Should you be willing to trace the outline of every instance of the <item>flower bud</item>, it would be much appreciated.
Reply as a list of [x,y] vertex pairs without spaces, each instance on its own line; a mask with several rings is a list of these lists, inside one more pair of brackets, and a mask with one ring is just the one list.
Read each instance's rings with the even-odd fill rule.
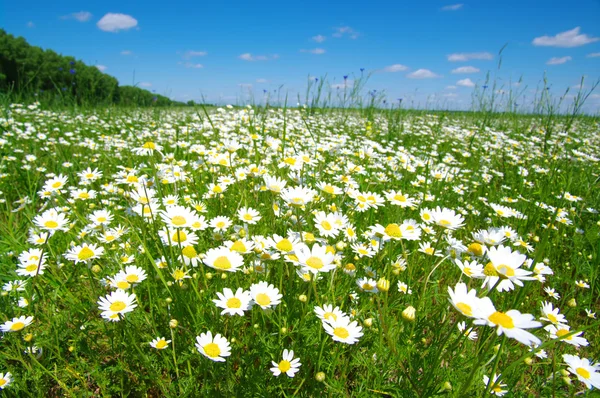
[[387,292],[389,290],[390,286],[390,281],[382,277],[378,280],[376,285],[379,290],[383,292]]
[[33,338],[33,334],[32,333],[28,333],[23,336],[23,340],[26,342],[30,342]]
[[307,296],[303,294],[298,297],[299,301],[303,302],[303,303],[307,301]]
[[226,273],[222,273],[221,275],[221,279],[227,279],[227,274]]
[[97,265],[92,266],[91,271],[92,269],[92,272],[97,274],[98,273],[101,271],[101,267],[100,266],[96,264]]
[[532,365],[533,361],[534,360],[530,357],[528,357],[524,359],[524,363],[527,365]]
[[281,334],[286,334],[288,330],[286,327],[282,327],[280,330]]
[[447,381],[443,383],[442,388],[443,391],[451,391],[453,387],[449,381]]
[[167,304],[171,304],[173,300],[171,299],[173,298],[167,297],[165,300],[165,301]]
[[364,326],[369,327],[371,327],[373,323],[373,319],[372,318],[368,318],[363,321]]
[[172,330],[173,329],[177,328],[178,324],[178,321],[175,319],[171,319],[169,322],[169,326]]
[[208,272],[208,274],[207,272],[205,276],[207,280],[208,278],[209,280],[212,279],[213,275],[212,273]]
[[411,322],[415,320],[416,316],[416,310],[413,306],[409,306],[402,312],[402,316],[406,321],[410,321]]
[[326,376],[324,372],[319,372],[315,375],[315,379],[319,382],[323,382],[325,380]]
[[577,302],[576,302],[575,298],[571,298],[567,303],[568,306],[572,308],[576,307],[577,306]]

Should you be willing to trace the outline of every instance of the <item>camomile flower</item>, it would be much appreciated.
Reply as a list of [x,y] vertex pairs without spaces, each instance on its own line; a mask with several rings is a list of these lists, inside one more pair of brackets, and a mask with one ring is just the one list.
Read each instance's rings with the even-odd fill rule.
[[461,334],[462,334],[470,340],[476,340],[478,336],[477,332],[471,327],[467,328],[466,323],[463,321],[457,324],[457,326]]
[[272,361],[273,367],[270,369],[274,376],[278,376],[284,373],[289,377],[293,378],[295,374],[299,371],[299,367],[301,366],[300,360],[297,358],[294,359],[294,352],[291,350],[284,349],[282,359],[279,363]]
[[218,299],[212,300],[216,306],[223,309],[221,315],[227,314],[228,315],[238,315],[243,316],[245,311],[246,311],[250,308],[252,299],[250,292],[245,291],[241,288],[238,288],[234,295],[232,290],[228,288],[224,288],[223,293],[217,292]]
[[492,380],[486,375],[483,376],[483,381],[485,388],[489,388],[489,392],[493,395],[498,396],[502,396],[509,392],[505,388],[507,385],[499,382],[501,375],[494,375]]
[[356,283],[362,291],[373,293],[377,293],[379,291],[377,287],[377,282],[373,279],[366,278],[362,278],[358,280],[357,279]]
[[283,201],[285,201],[288,205],[293,206],[300,207],[312,202],[317,193],[313,189],[302,186],[298,186],[296,187],[287,187],[282,189],[280,194]]
[[392,191],[394,190],[388,192],[384,192],[387,200],[393,205],[399,206],[403,208],[409,207],[410,208],[414,208],[416,205],[416,200],[410,197],[406,194],[404,194],[400,191]]
[[46,243],[50,235],[46,232],[36,233],[32,233],[34,232],[30,231],[30,237],[29,235],[28,241],[30,244],[38,246]]
[[[545,329],[549,334],[552,339],[561,339],[561,341],[576,347],[586,346],[589,344],[586,338],[580,337],[583,333],[582,331],[574,333],[569,336],[570,331],[570,327],[568,325],[560,324],[554,325],[550,324],[545,327]],[[567,337],[563,337],[567,335]]]
[[133,285],[138,284],[145,280],[147,276],[146,272],[141,268],[136,266],[127,266],[124,270],[119,272],[116,276],[121,276],[124,280]]
[[563,314],[559,314],[560,309],[558,307],[554,308],[553,307],[552,303],[544,302],[542,305],[542,315],[544,316],[539,319],[547,321],[555,325],[564,324],[568,324],[567,320]]
[[154,339],[149,343],[151,347],[152,347],[158,350],[162,350],[168,348],[168,346],[171,342],[171,340],[167,340],[163,337],[159,337]]
[[329,322],[323,322],[322,324],[327,333],[332,336],[333,340],[347,344],[355,344],[363,334],[362,331],[362,327],[358,325],[357,321],[351,321],[349,317],[344,316]]
[[483,272],[484,267],[476,261],[462,261],[459,259],[454,259],[455,263],[461,270],[464,275],[470,278],[484,278],[485,276]]
[[336,268],[334,261],[334,254],[328,251],[326,246],[322,246],[318,244],[314,244],[311,249],[305,245],[299,246],[295,252],[295,254],[298,259],[298,263],[305,269],[315,274],[322,272],[327,272]]
[[590,287],[590,285],[586,282],[583,280],[579,280],[575,282],[575,283],[577,287],[582,288],[589,289]]
[[235,241],[228,241],[224,243],[224,246],[228,248],[231,251],[236,252],[242,254],[246,254],[251,253],[255,246],[255,242],[249,240],[242,238]]
[[179,228],[190,227],[197,218],[193,211],[183,206],[176,205],[172,206],[168,206],[165,210],[160,211],[160,216],[162,220],[166,223],[168,227],[175,228]]
[[249,207],[244,207],[238,210],[238,218],[243,222],[251,225],[255,224],[262,218],[257,210],[254,209]]
[[231,356],[230,343],[220,334],[216,334],[213,339],[212,331],[205,332],[207,333],[202,333],[198,336],[196,338],[197,343],[195,345],[199,353],[216,362],[225,362],[225,357]]
[[94,226],[100,226],[100,225],[104,226],[109,225],[113,218],[113,216],[110,211],[106,210],[97,210],[92,213],[88,218],[92,222]]
[[214,218],[209,222],[210,227],[214,229],[215,232],[225,232],[233,224],[230,218],[225,216],[218,216]]
[[478,298],[476,290],[474,288],[467,292],[467,285],[461,282],[456,285],[453,290],[449,285],[448,289],[448,293],[450,297],[450,302],[455,309],[461,313],[461,314],[470,318],[479,318],[482,301],[489,301],[489,304],[492,304],[490,298]]
[[320,182],[316,184],[316,185],[318,189],[330,195],[335,196],[340,195],[344,192],[343,191],[340,187],[324,182]]
[[279,289],[275,288],[272,284],[268,284],[266,281],[261,281],[250,286],[250,294],[254,302],[258,305],[263,309],[274,307],[280,303],[283,296],[280,294]]
[[7,387],[11,384],[12,380],[12,376],[10,372],[5,372],[7,373],[0,373],[0,390],[1,390]]
[[119,289],[101,298],[97,302],[100,310],[102,311],[102,317],[108,320],[115,321],[119,321],[119,316],[132,311],[137,307],[136,300],[136,296]]
[[320,235],[324,237],[333,237],[337,236],[339,232],[339,228],[336,222],[336,218],[331,214],[326,214],[325,212],[321,211],[315,214],[314,222],[316,227],[318,230]]
[[0,325],[0,330],[3,332],[18,332],[31,324],[34,318],[33,316],[21,316],[17,318],[16,317],[11,320],[5,322],[4,324]]
[[464,217],[458,214],[453,210],[437,207],[435,210],[431,211],[432,222],[443,228],[447,229],[452,230],[458,229],[464,225]]
[[60,175],[52,178],[46,181],[43,188],[44,191],[55,192],[60,192],[61,189],[64,188],[67,182],[68,178],[62,174]]
[[352,248],[353,252],[357,254],[360,257],[366,257],[370,258],[374,256],[376,253],[371,247],[366,244],[362,243],[355,243],[350,246]]
[[275,193],[279,194],[283,188],[287,185],[287,181],[284,180],[280,178],[267,175],[264,175],[263,177],[266,189],[267,189],[272,192]]
[[101,257],[104,253],[104,249],[103,247],[92,244],[83,243],[82,245],[75,246],[70,249],[65,255],[67,259],[75,262],[75,264],[82,262],[87,263],[97,258]]
[[68,231],[69,227],[69,221],[66,217],[64,213],[60,213],[53,209],[49,209],[40,215],[36,216],[33,221],[40,228],[51,233],[60,230],[64,231]]
[[556,300],[560,299],[560,294],[555,291],[555,289],[548,286],[544,288],[545,293],[550,297]]
[[174,229],[170,228],[159,230],[159,235],[164,245],[168,245],[178,247],[180,246],[183,247],[197,244],[198,240],[198,236],[193,232],[186,228],[178,228]]
[[267,246],[277,250],[282,253],[289,254],[293,253],[296,248],[301,244],[300,238],[295,236],[291,236],[285,237],[275,234],[271,237],[267,238],[266,242]]
[[600,364],[592,364],[589,359],[567,354],[563,354],[563,359],[568,366],[568,371],[577,377],[579,381],[585,384],[588,389],[592,389],[593,387],[600,389]]
[[84,182],[84,185],[88,185],[85,183],[90,183],[102,177],[103,173],[96,168],[93,171],[89,166],[88,168],[82,171],[77,174],[81,181]]
[[401,281],[398,281],[397,286],[400,293],[411,295],[412,293],[412,291],[407,284]]
[[516,310],[510,310],[506,312],[497,311],[491,301],[484,298],[479,301],[479,310],[477,314],[477,319],[473,323],[477,325],[487,325],[496,328],[497,334],[502,336],[503,332],[507,337],[512,338],[524,344],[529,346],[533,344],[537,345],[541,344],[541,340],[524,329],[537,328],[542,326],[541,322],[534,321],[534,316],[529,314],[523,314]]
[[325,304],[321,307],[317,306],[314,307],[314,311],[318,318],[323,322],[332,322],[336,320],[346,316],[336,305],[335,309],[332,304]]
[[239,253],[222,246],[218,248],[214,248],[207,251],[203,260],[204,264],[212,268],[223,271],[232,272],[236,272],[244,263],[243,257]]
[[530,276],[533,272],[520,268],[526,261],[527,257],[518,251],[512,251],[510,247],[501,245],[497,247],[493,247],[488,250],[487,255],[490,261],[484,268],[485,279],[483,284],[483,288],[487,285],[490,290],[497,284],[496,289],[501,292],[515,289],[513,285],[524,286],[522,281],[534,279]]

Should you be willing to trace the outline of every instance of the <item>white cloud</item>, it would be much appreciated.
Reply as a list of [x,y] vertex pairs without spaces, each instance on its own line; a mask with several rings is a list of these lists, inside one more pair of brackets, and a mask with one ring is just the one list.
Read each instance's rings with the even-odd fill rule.
[[29,28],[34,28],[35,26],[35,24],[31,21],[30,21],[25,25]]
[[441,77],[428,69],[419,69],[407,75],[408,78],[415,79],[421,79],[436,78]]
[[198,64],[193,63],[189,62],[187,62],[183,65],[187,68],[194,68],[196,69],[203,68],[203,65],[198,63]]
[[447,56],[448,61],[453,62],[462,62],[474,59],[475,60],[493,60],[493,55],[488,52],[478,52],[476,53],[454,53]]
[[237,85],[239,86],[239,87],[243,89],[252,89],[253,87],[253,85],[249,83],[242,83]]
[[596,52],[598,53],[591,53],[586,56],[587,58],[591,58],[600,57],[600,52]]
[[141,87],[152,87],[152,84],[148,82],[140,82],[139,85]]
[[264,78],[260,78],[255,80],[257,81],[255,82],[263,84],[268,83],[268,80]]
[[457,87],[453,85],[448,85],[450,86],[446,86],[446,89],[451,90],[457,89]]
[[263,55],[253,55],[250,53],[243,53],[245,54],[241,54],[238,58],[239,58],[246,61],[264,61],[272,59],[277,59],[280,57],[277,54],[269,56]]
[[334,29],[335,31],[332,36],[338,38],[340,38],[346,36],[352,39],[357,39],[360,35],[360,33],[356,31],[352,28],[348,26],[343,26]]
[[467,78],[466,79],[462,79],[456,82],[456,86],[469,87],[474,87],[475,85],[475,84],[471,79]]
[[131,55],[132,53],[132,51],[128,50],[124,50],[119,53],[122,55]]
[[461,9],[464,5],[463,3],[459,3],[459,4],[448,5],[441,8],[442,11],[455,11]]
[[66,15],[61,17],[61,19],[67,20],[68,19],[74,19],[80,22],[85,22],[91,19],[92,15],[90,12],[84,11],[79,11],[81,12],[77,12]]
[[399,72],[408,70],[408,67],[404,65],[400,64],[394,64],[383,68],[384,73],[385,72]]
[[442,95],[444,96],[442,97],[450,98],[454,98],[458,97],[458,94],[454,93],[447,93]]
[[573,29],[559,33],[554,36],[544,36],[538,37],[533,40],[532,44],[536,46],[546,46],[566,48],[579,47],[600,40],[600,38],[595,37],[591,37],[586,34],[579,34],[580,30],[580,26]]
[[573,59],[569,56],[565,56],[563,57],[554,57],[547,61],[546,64],[549,65],[558,65],[563,64]]
[[312,39],[313,40],[318,43],[324,42],[326,39],[326,37],[322,35],[315,35],[317,36],[313,36]]
[[103,65],[95,65],[96,68],[102,72],[103,72],[108,69],[107,66]]
[[354,85],[354,82],[355,81],[346,79],[341,83],[336,84],[332,84],[330,87],[334,89],[340,89],[344,88],[351,87]]
[[472,66],[464,66],[452,70],[451,73],[456,74],[464,74],[475,73],[480,72],[480,69],[477,68]]
[[314,49],[301,49],[300,52],[311,53],[311,54],[320,55],[326,53],[326,50],[321,48],[316,48]]
[[185,52],[183,56],[184,59],[189,59],[193,57],[197,57],[206,56],[208,52],[204,51],[196,51],[190,50],[186,52]]
[[127,30],[135,27],[138,25],[138,21],[136,19],[129,15],[117,13],[106,13],[97,23],[98,28],[104,31],[111,32],[118,32],[122,30]]

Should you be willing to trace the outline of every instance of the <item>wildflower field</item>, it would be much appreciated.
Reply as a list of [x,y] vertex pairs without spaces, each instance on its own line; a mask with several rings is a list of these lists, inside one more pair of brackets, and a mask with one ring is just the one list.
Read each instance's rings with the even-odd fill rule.
[[8,396],[170,396],[342,396],[375,397],[487,396],[544,397],[595,396],[600,385],[599,312],[600,198],[600,126],[596,117],[542,119],[527,115],[343,109],[246,107],[51,111],[35,105],[6,105],[0,117],[0,277],[3,291],[0,300],[0,390]]

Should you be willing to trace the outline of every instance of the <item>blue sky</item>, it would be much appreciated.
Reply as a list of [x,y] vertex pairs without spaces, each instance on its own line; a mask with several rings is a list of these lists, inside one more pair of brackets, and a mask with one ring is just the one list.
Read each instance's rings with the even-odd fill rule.
[[[597,0],[575,1],[476,1],[460,3],[439,1],[303,2],[204,2],[106,1],[100,2],[46,1],[4,2],[0,5],[0,26],[12,34],[25,37],[29,43],[70,55],[103,69],[124,84],[136,84],[179,100],[197,99],[203,96],[210,102],[233,103],[247,101],[250,93],[260,102],[264,89],[272,91],[280,87],[296,102],[298,93],[304,93],[308,76],[321,77],[326,74],[331,85],[342,84],[344,74],[351,80],[360,74],[360,68],[371,74],[366,88],[386,92],[389,99],[403,98],[423,106],[429,97],[433,103],[454,108],[469,107],[473,83],[482,84],[487,71],[496,73],[505,89],[523,77],[524,95],[531,96],[546,72],[556,93],[578,84],[584,74],[589,85],[600,76],[600,6]],[[498,52],[506,42],[501,69],[497,72]],[[594,96],[589,103],[598,109],[600,96]]]

